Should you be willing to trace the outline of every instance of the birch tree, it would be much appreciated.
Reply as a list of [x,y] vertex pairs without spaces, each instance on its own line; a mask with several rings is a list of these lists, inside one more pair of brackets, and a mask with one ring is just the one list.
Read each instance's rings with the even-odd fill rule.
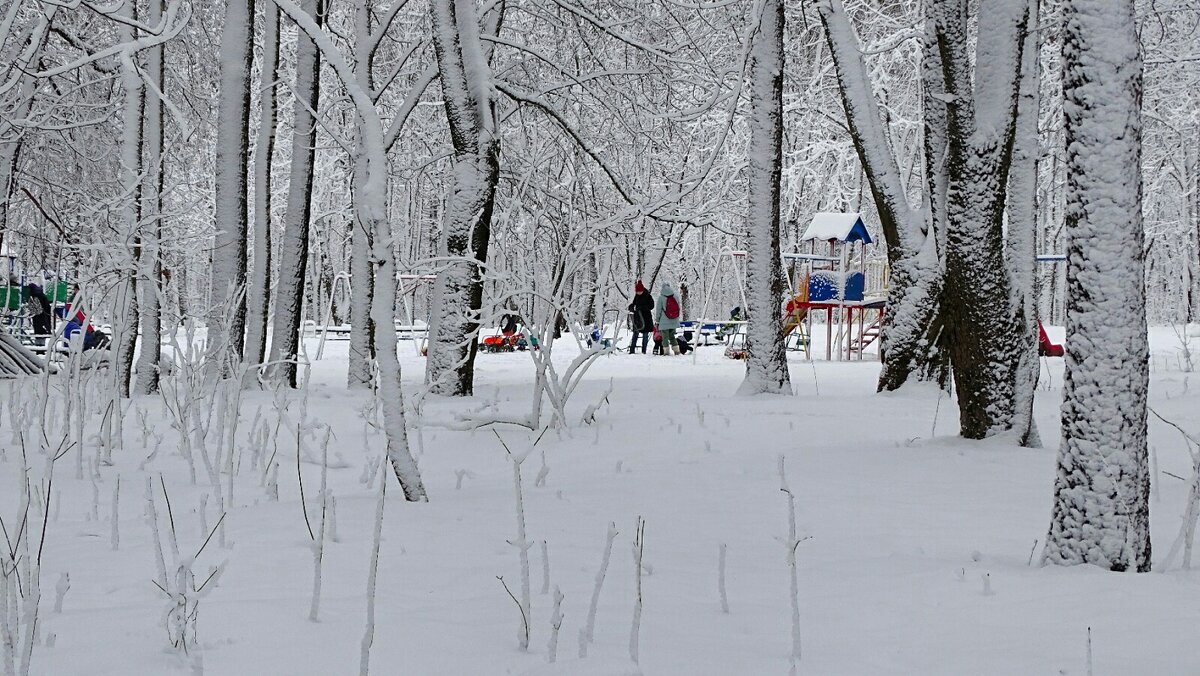
[[230,362],[240,360],[244,343],[247,212],[249,126],[252,46],[253,0],[227,0],[220,46],[220,69],[214,201],[215,232],[212,256],[210,305],[208,319],[208,344],[210,353],[222,375],[227,375]]
[[1099,565],[1115,571],[1149,571],[1151,563],[1147,429],[1148,351],[1145,309],[1141,163],[1142,65],[1133,0],[1067,0],[1064,5],[1063,78],[1067,148],[1066,229],[1068,238],[1066,371],[1062,423],[1051,523],[1043,558],[1046,563]]
[[749,53],[750,103],[749,188],[747,297],[750,320],[746,341],[747,353],[745,377],[738,394],[791,393],[784,341],[781,309],[784,284],[780,246],[780,184],[782,171],[784,38],[785,18],[783,0],[764,0],[758,7],[757,27]]

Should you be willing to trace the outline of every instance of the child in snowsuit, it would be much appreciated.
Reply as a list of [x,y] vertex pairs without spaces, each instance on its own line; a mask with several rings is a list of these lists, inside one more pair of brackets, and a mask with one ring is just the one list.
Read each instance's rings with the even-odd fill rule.
[[107,334],[94,328],[88,320],[84,312],[75,308],[81,296],[79,285],[75,285],[70,303],[60,309],[61,315],[67,322],[63,332],[63,337],[69,344],[76,333],[83,329],[83,350],[104,349],[108,347],[111,341]]

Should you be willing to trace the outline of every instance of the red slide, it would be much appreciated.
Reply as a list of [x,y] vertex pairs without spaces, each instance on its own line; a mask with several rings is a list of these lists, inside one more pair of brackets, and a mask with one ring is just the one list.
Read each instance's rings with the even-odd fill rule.
[[1039,320],[1039,352],[1040,356],[1057,357],[1062,357],[1064,354],[1064,346],[1051,342],[1045,329]]

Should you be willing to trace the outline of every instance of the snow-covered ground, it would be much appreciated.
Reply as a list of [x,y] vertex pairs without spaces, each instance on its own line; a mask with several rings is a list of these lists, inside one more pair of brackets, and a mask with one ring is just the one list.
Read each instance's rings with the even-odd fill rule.
[[[931,388],[875,395],[875,362],[791,362],[795,397],[734,398],[743,368],[712,346],[695,359],[618,354],[600,359],[572,401],[570,430],[546,435],[523,467],[533,589],[532,649],[517,650],[520,613],[497,577],[520,596],[514,489],[509,459],[491,430],[457,431],[431,426],[412,436],[431,502],[404,504],[391,474],[379,566],[373,672],[415,674],[637,674],[628,656],[635,595],[632,547],[637,516],[645,518],[641,674],[786,674],[791,645],[786,496],[779,490],[778,457],[784,455],[802,538],[797,550],[803,674],[1086,674],[1089,627],[1094,674],[1195,674],[1200,666],[1200,644],[1191,637],[1200,621],[1200,574],[1177,569],[1141,575],[1035,565],[1049,519],[1062,360],[1046,360],[1036,415],[1047,449],[957,440],[955,404]],[[376,489],[363,484],[364,464],[382,455],[383,437],[363,424],[367,395],[345,391],[346,343],[331,341],[312,371],[307,416],[331,427],[329,486],[337,501],[337,538],[325,551],[320,620],[309,622],[313,571],[312,545],[299,500],[295,440],[298,400],[277,439],[280,501],[270,500],[249,460],[250,423],[258,409],[274,424],[276,414],[268,393],[246,395],[226,549],[210,542],[195,568],[203,579],[209,566],[226,561],[225,574],[198,607],[199,650],[205,674],[350,674],[358,670]],[[93,519],[93,483],[58,470],[42,562],[43,597],[32,674],[190,674],[194,663],[169,650],[149,526],[144,519],[144,476],[164,479],[184,554],[198,549],[218,515],[211,499],[204,519],[198,512],[208,481],[192,487],[158,399],[135,400],[114,466],[99,468],[97,519]],[[1152,419],[1150,438],[1158,459],[1152,519],[1156,563],[1163,558],[1178,532],[1187,486],[1192,464],[1179,433]],[[527,354],[480,355],[475,400],[427,399],[423,413],[430,425],[494,400],[502,413],[527,411],[532,374]],[[1200,382],[1182,370],[1172,330],[1154,329],[1151,406],[1194,433],[1200,432]],[[19,454],[7,409],[0,425],[0,509],[10,536],[18,522]],[[619,530],[599,601],[594,642],[579,661],[579,642],[610,522]],[[549,552],[550,585],[565,594],[558,664],[546,665],[552,596],[542,592],[542,541]],[[167,442],[145,471],[139,410]],[[310,517],[316,519],[321,466],[302,463]],[[401,343],[405,382],[415,391],[424,366],[409,343]],[[728,614],[721,613],[717,574],[719,545],[727,545]],[[119,477],[120,549],[111,549],[111,501]],[[614,392],[591,426],[577,419],[610,385]],[[533,442],[530,433],[510,426],[499,431],[515,450]],[[63,571],[71,576],[61,613],[53,613],[54,587]],[[17,397],[10,385],[0,385],[4,401]],[[543,453],[549,472],[538,488]]]

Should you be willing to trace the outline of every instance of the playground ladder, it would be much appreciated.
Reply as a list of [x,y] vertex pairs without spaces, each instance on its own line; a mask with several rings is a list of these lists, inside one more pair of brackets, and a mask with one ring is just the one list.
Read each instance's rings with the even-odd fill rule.
[[866,347],[870,345],[881,335],[882,329],[882,316],[880,316],[862,330],[859,334],[853,341],[851,345],[851,351],[861,356]]

